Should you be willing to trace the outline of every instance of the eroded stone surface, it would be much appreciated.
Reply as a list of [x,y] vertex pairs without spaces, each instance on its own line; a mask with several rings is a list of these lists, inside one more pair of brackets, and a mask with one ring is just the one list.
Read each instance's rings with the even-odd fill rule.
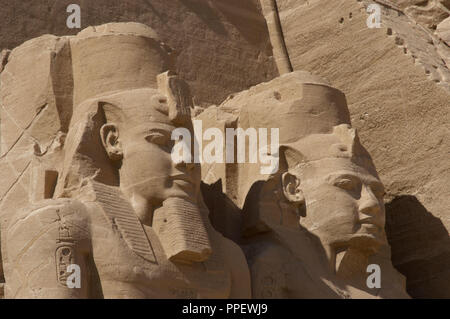
[[[122,23],[90,28],[73,37],[46,36],[31,41],[13,51],[8,64],[1,76],[11,80],[2,86],[3,108],[27,123],[13,123],[22,131],[18,139],[6,152],[1,162],[12,170],[8,188],[2,198],[1,240],[6,298],[249,298],[251,294],[249,269],[243,252],[237,245],[214,230],[208,219],[208,213],[200,192],[200,170],[198,165],[176,164],[171,158],[171,131],[177,128],[192,129],[190,110],[193,106],[188,86],[171,70],[169,49],[148,26],[134,23]],[[29,66],[26,50],[48,61],[36,67],[37,74],[48,79],[44,81],[39,77],[29,78],[20,71]],[[67,282],[73,265],[77,266],[81,289],[71,289]],[[49,86],[53,78],[69,80],[64,88],[45,90],[38,85]],[[58,101],[59,93],[61,100],[73,96],[73,103],[62,104],[49,111],[50,102]],[[34,91],[15,97],[34,81],[38,81]],[[51,142],[44,148],[41,137],[53,136]],[[34,118],[30,115],[36,106],[45,105]],[[26,110],[17,105],[29,106],[28,118],[19,116]],[[2,126],[5,140],[11,136],[7,126]],[[70,55],[63,51],[70,41]],[[20,81],[25,81],[23,87],[14,89]],[[35,121],[41,124],[39,129],[33,127]],[[14,122],[12,116],[3,120]]]
[[[223,186],[206,188],[206,195],[215,199],[207,199],[213,224],[228,237],[240,243],[246,254],[252,278],[252,292],[254,298],[408,298],[404,288],[404,278],[394,269],[390,260],[390,249],[384,233],[385,214],[383,200],[383,188],[369,155],[361,145],[355,130],[351,128],[345,96],[324,80],[307,72],[293,72],[234,95],[217,108],[208,109],[195,118],[202,120],[206,128],[218,122],[222,130],[232,127],[246,130],[250,128],[279,128],[280,164],[279,170],[273,174],[260,174],[261,163],[202,165],[202,175],[205,182]],[[370,262],[381,265],[384,276],[381,289],[367,289],[365,272]],[[241,228],[243,233],[236,233],[234,228]]]
[[[113,1],[96,1],[83,8],[83,26],[117,20],[143,22],[152,26],[179,54],[177,65],[180,75],[190,83],[196,106],[192,111],[208,126],[224,128],[238,125],[242,104],[262,104],[269,115],[273,113],[272,106],[295,100],[296,78],[289,80],[281,78],[234,95],[220,105],[228,93],[239,91],[276,76],[275,62],[289,63],[296,70],[308,70],[328,79],[347,96],[352,123],[359,131],[362,142],[370,151],[387,191],[387,236],[393,252],[386,246],[380,250],[377,262],[390,270],[392,262],[407,279],[408,292],[414,297],[448,297],[449,259],[448,231],[450,227],[448,212],[450,194],[448,156],[448,96],[449,80],[450,50],[446,41],[446,25],[449,2],[445,0],[416,1],[375,0],[383,6],[382,30],[366,29],[366,6],[371,1],[278,0],[276,4],[279,11],[281,29],[277,29],[268,11],[259,12],[259,1],[210,1],[206,6],[197,1],[179,1],[170,2],[164,1],[141,2]],[[77,150],[64,149],[70,122],[72,134],[86,135],[82,124],[78,127],[71,121],[73,113],[73,74],[68,71],[72,66],[66,37],[46,36],[33,40],[10,52],[6,50],[1,53],[0,70],[4,69],[0,89],[7,97],[2,101],[1,160],[0,210],[2,227],[10,221],[9,213],[64,192],[64,183],[57,182],[70,164],[63,166],[66,151],[77,154]],[[203,163],[202,178],[209,186],[204,190],[207,204],[223,214],[210,210],[213,226],[240,244],[242,233],[235,227],[243,222],[242,211],[248,190],[242,191],[241,185],[252,183],[246,170],[233,166],[217,165],[212,167]],[[11,49],[24,41],[45,33],[70,34],[65,25],[65,0],[49,7],[47,2],[35,1],[25,9],[19,1],[14,7],[5,5],[0,47]],[[259,297],[281,296],[274,292],[287,284],[275,272],[261,278],[257,276]],[[97,170],[84,163],[90,157],[84,155],[70,168],[93,177]],[[291,257],[278,246],[262,254],[262,260]],[[176,289],[172,293],[180,297],[194,297],[194,290]],[[272,41],[274,52],[270,52],[269,35],[265,29],[264,15],[267,21]],[[211,107],[198,116],[209,102],[217,103],[220,107]],[[70,177],[69,182],[82,185],[84,179]],[[394,285],[402,287],[401,279],[394,270],[391,278],[399,278]],[[359,260],[358,254],[350,254],[344,261]],[[17,86],[24,86],[23,96],[13,92]],[[104,194],[113,194],[115,189],[103,188]],[[335,296],[350,296],[344,291],[337,291]],[[5,72],[9,68],[18,78],[13,78]],[[94,33],[95,28],[88,28],[83,35]],[[0,268],[0,296],[2,292],[2,272]],[[143,275],[142,268],[136,267],[136,274]],[[3,239],[1,244],[4,251],[8,245]],[[165,88],[160,88],[163,95],[170,94]],[[278,273],[290,273],[289,267]],[[394,288],[391,297],[399,296]]]
[[[448,81],[449,71],[446,63],[449,49],[431,30],[415,22],[411,17],[406,16],[398,6],[386,6],[382,11],[382,29],[369,29],[366,25],[367,16],[366,6],[371,1],[340,1],[328,2],[318,0],[305,2],[280,1],[280,14],[285,41],[294,70],[308,70],[328,79],[338,88],[346,93],[353,125],[359,129],[361,140],[373,157],[382,181],[386,186],[389,200],[401,196],[415,196],[428,212],[441,220],[446,230],[437,241],[428,241],[428,248],[437,256],[446,256],[450,247],[447,243],[450,221],[448,213],[450,189],[448,185],[450,170],[448,158],[449,140],[449,100]],[[421,256],[413,254],[407,266],[396,265],[405,273],[413,274],[414,287],[409,290],[412,296],[449,297],[448,282],[450,272],[442,270],[436,273],[419,274],[415,267],[421,267],[428,258],[425,253]],[[394,248],[396,254],[411,250],[403,241],[406,246]],[[448,270],[448,263],[444,257],[443,262]],[[395,1],[376,1],[380,3]]]
[[448,18],[438,24],[436,32],[437,34],[443,42],[444,41],[449,47],[450,45],[450,18]]
[[[384,228],[383,188],[371,159],[351,126],[345,95],[325,81],[307,72],[290,73],[237,94],[216,108],[210,108],[193,118],[204,120],[205,125],[247,129],[253,127],[280,128],[279,142],[270,154],[280,154],[282,162],[271,174],[260,173],[261,164],[232,163],[214,167],[173,160],[171,153],[174,143],[170,136],[173,130],[182,128],[194,135],[191,113],[196,113],[188,85],[173,72],[174,60],[170,49],[147,25],[124,23],[89,28],[72,37],[46,36],[32,40],[12,51],[5,69],[1,74],[4,120],[8,125],[2,126],[5,149],[1,164],[11,173],[2,198],[1,246],[6,298],[299,298],[360,298],[407,297],[402,276],[392,268]],[[225,213],[221,226],[217,224],[217,215],[224,213],[220,208],[207,208],[200,187],[202,172],[205,181],[215,183],[220,175],[227,189],[221,195],[228,196],[231,209],[240,210],[240,218],[233,220]],[[371,291],[366,284],[366,269],[371,261],[383,265],[384,288]],[[38,76],[29,79],[23,69],[30,66],[27,51],[45,61],[33,70]],[[81,289],[71,289],[68,284],[73,264],[79,271]],[[228,228],[222,235],[212,226],[210,219],[221,230]],[[321,211],[339,209],[321,217]],[[332,229],[336,219],[346,221]],[[32,87],[28,95],[22,91],[28,86]],[[295,214],[305,208],[308,214]],[[284,216],[279,224],[276,214]],[[291,251],[300,242],[306,243]]]
[[[177,71],[190,85],[197,104],[207,106],[212,103],[221,103],[228,94],[239,91],[277,76],[276,66],[272,58],[271,47],[264,17],[259,13],[259,1],[221,0],[206,1],[200,0],[175,0],[171,1],[161,0],[99,0],[79,2],[81,9],[81,25],[83,29],[92,26],[100,25],[111,22],[126,22],[133,21],[145,24],[153,28],[179,55],[177,62]],[[66,0],[51,2],[44,0],[36,0],[29,3],[17,2],[12,3],[8,0],[0,0],[0,5],[3,9],[0,13],[0,49],[12,49],[25,41],[45,34],[66,35],[76,35],[81,29],[69,29],[65,23],[69,14],[65,10],[74,1]]]

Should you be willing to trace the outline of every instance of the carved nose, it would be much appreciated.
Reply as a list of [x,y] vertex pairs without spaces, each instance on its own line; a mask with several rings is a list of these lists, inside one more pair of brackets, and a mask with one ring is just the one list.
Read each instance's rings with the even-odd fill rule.
[[359,211],[364,214],[369,216],[373,216],[378,215],[376,214],[380,212],[380,206],[378,202],[378,201],[370,199],[363,201],[361,205]]
[[371,222],[381,227],[384,227],[384,223],[382,214],[383,210],[381,206],[382,205],[376,197],[368,186],[364,186],[362,190],[359,207],[360,218],[363,223],[367,218],[367,221]]

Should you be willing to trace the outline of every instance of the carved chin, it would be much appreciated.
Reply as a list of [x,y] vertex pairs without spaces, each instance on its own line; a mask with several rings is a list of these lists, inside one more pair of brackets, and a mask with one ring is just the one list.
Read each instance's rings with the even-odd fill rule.
[[370,252],[375,253],[379,251],[381,246],[387,244],[384,236],[381,232],[377,233],[372,232],[360,231],[352,236],[349,242],[349,246],[362,249]]
[[351,247],[363,250],[372,253],[378,252],[381,246],[386,244],[387,242],[385,235],[380,229],[376,230],[371,228],[366,228],[364,227],[353,233],[346,233],[346,234],[337,232],[331,233],[327,232],[327,234],[319,229],[312,231],[310,231],[320,238],[324,245],[329,245],[337,249],[346,249]]

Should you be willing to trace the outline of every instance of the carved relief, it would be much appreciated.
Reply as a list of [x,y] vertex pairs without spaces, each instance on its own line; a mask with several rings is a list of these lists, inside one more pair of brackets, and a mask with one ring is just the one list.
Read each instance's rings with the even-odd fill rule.
[[56,271],[57,273],[58,281],[61,285],[66,286],[67,280],[70,274],[66,271],[69,265],[75,264],[75,257],[74,246],[64,243],[62,245],[58,245],[56,252],[56,261],[57,267]]

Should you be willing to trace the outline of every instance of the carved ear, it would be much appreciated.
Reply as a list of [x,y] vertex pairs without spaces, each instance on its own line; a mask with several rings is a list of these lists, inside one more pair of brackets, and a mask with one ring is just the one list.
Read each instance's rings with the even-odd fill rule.
[[300,187],[300,181],[297,176],[293,175],[288,172],[282,173],[281,180],[283,192],[283,193],[286,199],[297,206],[301,206],[305,203],[305,199],[302,191]]
[[102,143],[110,159],[114,161],[120,161],[123,157],[123,151],[119,139],[119,133],[117,125],[113,123],[109,123],[103,125],[100,130],[100,132]]

